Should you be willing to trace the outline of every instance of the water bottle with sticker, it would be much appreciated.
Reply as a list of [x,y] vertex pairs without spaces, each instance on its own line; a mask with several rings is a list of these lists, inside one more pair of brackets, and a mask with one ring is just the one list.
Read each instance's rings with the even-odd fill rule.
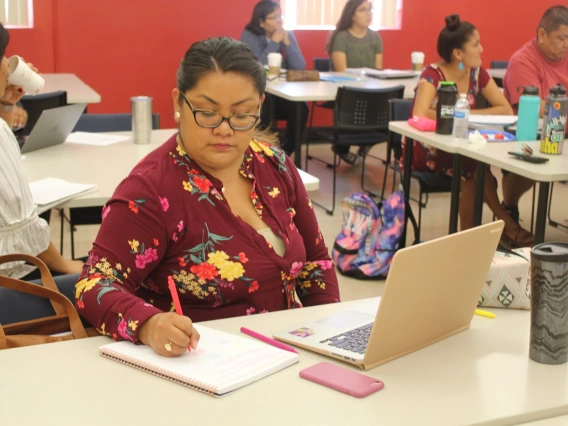
[[549,90],[550,92],[545,101],[543,121],[543,128],[540,147],[540,152],[545,154],[558,155],[562,154],[564,137],[565,137],[567,117],[568,107],[568,99],[566,95],[567,91],[560,83]]

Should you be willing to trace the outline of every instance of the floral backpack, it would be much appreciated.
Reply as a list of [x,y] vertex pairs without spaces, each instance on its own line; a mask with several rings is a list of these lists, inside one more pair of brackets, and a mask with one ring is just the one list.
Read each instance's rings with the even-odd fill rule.
[[399,245],[399,241],[403,232],[404,224],[405,201],[402,192],[396,191],[383,202],[378,204],[367,194],[360,192],[353,193],[342,201],[343,222],[341,230],[336,239],[332,253],[332,258],[341,274],[359,279],[384,279],[387,275],[393,257]]

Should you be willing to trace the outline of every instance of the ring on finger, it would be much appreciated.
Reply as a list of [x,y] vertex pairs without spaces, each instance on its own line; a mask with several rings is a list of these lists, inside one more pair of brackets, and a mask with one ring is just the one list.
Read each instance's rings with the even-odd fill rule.
[[172,350],[172,342],[169,342],[165,344],[164,347],[167,350],[165,351],[171,352]]

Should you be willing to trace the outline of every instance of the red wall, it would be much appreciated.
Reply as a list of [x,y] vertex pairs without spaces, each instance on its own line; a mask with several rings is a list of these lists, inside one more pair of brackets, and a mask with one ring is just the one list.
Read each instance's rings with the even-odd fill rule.
[[[102,95],[102,102],[89,108],[91,112],[128,112],[130,96],[145,95],[154,97],[154,111],[162,114],[162,127],[173,127],[171,91],[175,84],[175,73],[181,57],[192,42],[209,36],[228,35],[238,38],[251,13],[255,0],[224,0],[208,1],[186,0],[104,0],[88,1],[66,0],[34,0],[34,29],[11,29],[11,42],[8,54],[21,54],[44,72],[73,72]],[[484,0],[457,2],[453,0],[403,0],[402,30],[381,31],[385,49],[384,66],[391,68],[410,68],[410,51],[420,50],[426,53],[426,63],[438,60],[435,48],[437,36],[444,23],[443,17],[451,13],[458,13],[478,27],[485,52],[483,57],[486,65],[493,59],[505,60],[526,41],[534,37],[537,23],[546,8],[563,2],[558,0],[523,1],[522,5],[516,0]],[[324,46],[328,36],[328,31],[297,31],[296,35],[307,61],[311,67],[312,57],[325,56]],[[509,16],[511,20],[505,23],[496,16]]]

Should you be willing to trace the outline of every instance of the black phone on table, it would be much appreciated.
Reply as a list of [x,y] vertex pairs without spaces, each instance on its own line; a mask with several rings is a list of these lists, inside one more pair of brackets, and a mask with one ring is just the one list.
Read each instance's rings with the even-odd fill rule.
[[533,163],[540,164],[548,162],[550,160],[547,158],[541,157],[533,155],[526,155],[521,153],[515,152],[509,152],[507,153],[521,160]]

